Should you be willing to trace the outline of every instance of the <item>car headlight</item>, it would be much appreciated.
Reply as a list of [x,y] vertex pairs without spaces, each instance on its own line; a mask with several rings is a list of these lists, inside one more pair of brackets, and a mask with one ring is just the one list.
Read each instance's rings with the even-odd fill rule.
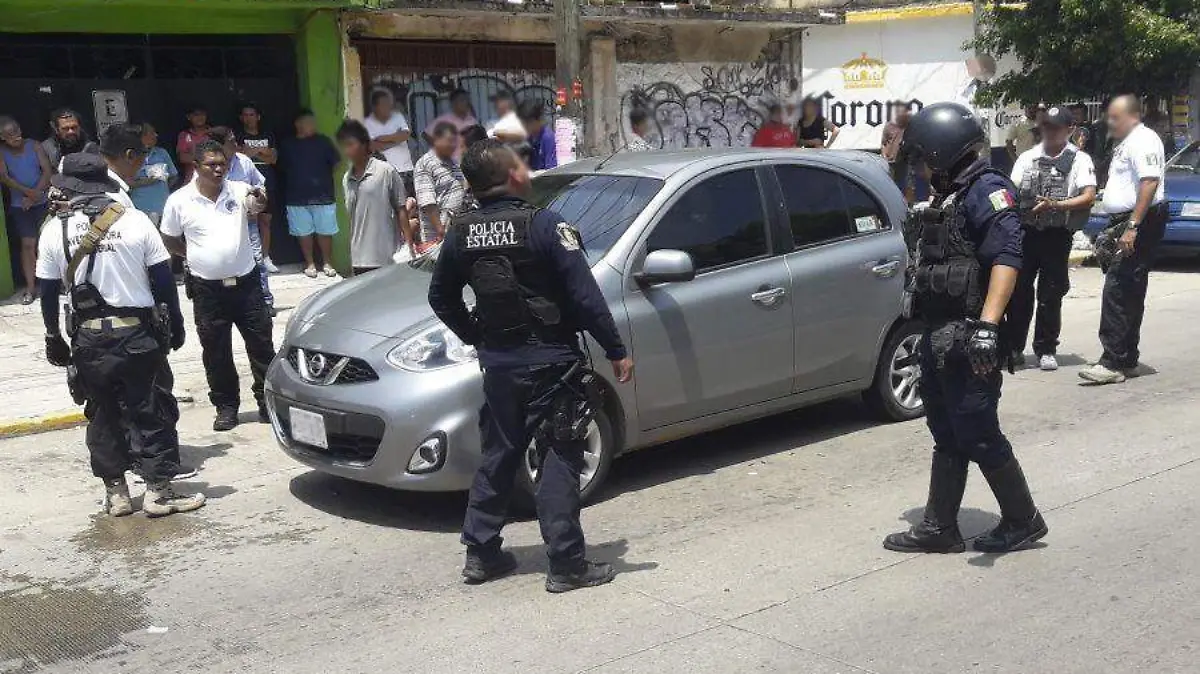
[[395,367],[416,372],[436,370],[467,362],[475,361],[477,357],[475,348],[462,342],[450,329],[440,322],[436,322],[403,342],[391,350],[387,356],[387,361]]
[[1181,215],[1183,217],[1200,218],[1200,202],[1186,202],[1182,204]]

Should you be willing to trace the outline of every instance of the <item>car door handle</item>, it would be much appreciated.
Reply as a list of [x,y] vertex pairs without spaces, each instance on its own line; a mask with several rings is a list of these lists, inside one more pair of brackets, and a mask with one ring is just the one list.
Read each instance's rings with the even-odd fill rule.
[[900,261],[896,260],[880,261],[870,266],[870,272],[880,278],[890,278],[896,275],[900,267]]
[[754,293],[749,297],[752,301],[760,305],[769,307],[774,305],[787,295],[786,289],[778,286],[773,288],[765,288]]

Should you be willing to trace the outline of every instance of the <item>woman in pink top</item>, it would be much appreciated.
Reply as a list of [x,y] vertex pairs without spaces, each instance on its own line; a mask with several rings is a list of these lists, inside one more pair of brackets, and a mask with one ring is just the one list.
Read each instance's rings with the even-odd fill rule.
[[[474,114],[468,92],[460,88],[453,91],[449,98],[451,110],[433,119],[424,129],[424,134],[426,142],[432,145],[432,131],[439,123],[446,122],[452,124],[456,127],[460,135],[466,130],[479,124]],[[454,156],[456,160],[460,159],[464,149],[461,143]]]

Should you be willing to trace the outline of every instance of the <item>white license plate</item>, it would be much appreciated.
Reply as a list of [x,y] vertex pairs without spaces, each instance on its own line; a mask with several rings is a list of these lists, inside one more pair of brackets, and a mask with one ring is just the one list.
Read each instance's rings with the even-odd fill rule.
[[292,437],[295,441],[328,450],[328,441],[326,431],[325,421],[322,415],[305,410],[291,407],[290,412],[290,428]]
[[1182,205],[1181,214],[1182,217],[1196,218],[1200,218],[1200,202],[1186,202]]

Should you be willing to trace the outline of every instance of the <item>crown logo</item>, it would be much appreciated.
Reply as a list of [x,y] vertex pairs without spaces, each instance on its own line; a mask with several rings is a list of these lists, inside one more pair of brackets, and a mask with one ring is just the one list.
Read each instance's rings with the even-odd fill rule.
[[845,89],[861,89],[884,88],[888,66],[884,61],[868,57],[866,53],[862,53],[860,57],[846,62],[842,67],[842,71]]

